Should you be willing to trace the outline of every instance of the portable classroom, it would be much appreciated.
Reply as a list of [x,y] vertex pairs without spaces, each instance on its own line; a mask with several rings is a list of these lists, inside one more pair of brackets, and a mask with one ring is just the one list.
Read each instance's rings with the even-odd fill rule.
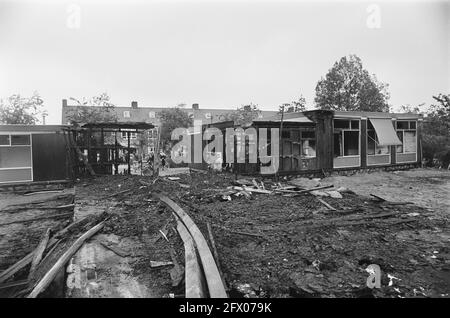
[[68,179],[66,143],[62,130],[63,126],[55,125],[0,125],[0,185],[19,183],[28,183],[44,181],[62,181]]
[[[421,116],[414,114],[400,114],[394,113],[318,110],[284,114],[282,124],[280,115],[267,119],[255,119],[249,128],[256,128],[257,133],[262,128],[282,128],[279,149],[279,173],[291,173],[314,172],[337,170],[360,169],[406,165],[416,165],[421,162]],[[258,148],[258,164],[233,162],[233,168],[235,172],[246,174],[254,174],[259,172],[261,165],[260,161],[261,155]],[[237,128],[232,122],[207,125],[220,129],[224,135],[227,128]],[[246,139],[246,143],[255,145],[253,141]],[[268,142],[272,142],[268,131]]]

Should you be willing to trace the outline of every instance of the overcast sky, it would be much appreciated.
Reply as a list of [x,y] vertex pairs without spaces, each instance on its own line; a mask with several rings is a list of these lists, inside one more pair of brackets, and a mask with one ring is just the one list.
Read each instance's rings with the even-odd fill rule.
[[[145,3],[141,1],[0,1],[0,99],[15,93],[30,95],[36,90],[40,93],[50,114],[46,123],[61,124],[61,99],[72,97],[88,97],[106,91],[117,105],[129,106],[132,100],[138,101],[140,106],[173,106],[180,103],[199,103],[201,108],[233,108],[251,102],[259,104],[265,110],[277,109],[278,105],[297,99],[301,93],[306,97],[308,105],[312,108],[317,82],[341,56],[355,53],[362,59],[364,67],[381,81],[388,83],[391,96],[390,102],[395,108],[403,104],[431,103],[433,94],[450,93],[449,81],[450,71],[450,7],[448,1],[393,2],[289,1],[152,1]],[[380,19],[376,19],[376,9],[369,4],[376,4],[380,10]],[[80,19],[78,25],[77,14],[79,7]]]

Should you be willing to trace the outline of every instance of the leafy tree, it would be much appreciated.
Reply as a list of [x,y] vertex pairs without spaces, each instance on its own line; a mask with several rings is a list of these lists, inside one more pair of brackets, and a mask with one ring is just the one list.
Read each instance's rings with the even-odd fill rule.
[[438,96],[433,96],[433,98],[437,103],[432,104],[428,113],[426,117],[425,131],[429,134],[445,136],[450,137],[450,94],[445,95],[440,93]]
[[370,75],[368,71],[363,68],[361,60],[357,55],[351,55],[347,57],[343,57],[337,62],[333,66],[328,72],[325,77],[320,79],[316,87],[316,93],[315,102],[319,109],[324,109],[350,111],[379,111],[388,112],[389,108],[388,101],[390,96],[387,90],[388,85],[378,81],[375,75]]
[[441,94],[432,97],[436,102],[432,104],[424,119],[422,140],[423,144],[423,156],[428,165],[435,165],[447,167],[450,167],[450,94]]
[[[89,99],[83,98],[81,100],[73,97],[68,98],[78,106],[76,110],[73,110],[68,113],[67,117],[72,124],[76,125],[82,123],[105,122],[113,122],[117,121],[117,116],[114,110],[115,106],[110,100],[110,96],[105,92],[100,94]],[[91,107],[96,106],[98,107]]]
[[46,114],[46,112],[42,110],[43,101],[38,93],[35,91],[31,97],[23,97],[19,94],[15,94],[11,96],[5,100],[1,99],[0,102],[0,123],[5,124],[17,124],[34,125],[40,121],[39,115]]
[[[290,103],[284,105],[284,113],[290,113],[301,112],[306,110],[306,99],[302,96],[304,95],[300,95],[299,99],[297,101],[293,101]],[[279,106],[279,113],[283,112],[282,111],[283,105]]]
[[236,110],[236,111],[229,113],[228,113],[223,116],[225,121],[234,121],[235,125],[246,126],[251,124],[253,120],[259,117],[261,113],[261,111],[258,106],[258,105],[251,103],[247,105],[243,105]]
[[423,108],[425,105],[425,103],[422,103],[416,106],[412,106],[409,104],[404,105],[400,106],[400,112],[402,113],[419,114],[423,114],[424,112]]
[[193,119],[189,116],[187,112],[183,110],[180,105],[175,107],[165,109],[159,113],[160,120],[161,124],[161,143],[166,145],[171,143],[171,134],[174,129],[179,128],[187,128],[192,127],[193,123]]

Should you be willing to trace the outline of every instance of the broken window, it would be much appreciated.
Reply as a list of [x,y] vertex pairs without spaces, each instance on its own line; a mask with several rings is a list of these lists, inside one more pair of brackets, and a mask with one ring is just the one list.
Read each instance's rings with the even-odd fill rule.
[[302,155],[302,156],[309,157],[315,157],[316,155],[316,142],[315,131],[302,131],[301,134]]
[[359,155],[359,132],[357,131],[344,131],[344,156],[348,156]]
[[359,156],[359,143],[360,136],[359,129],[360,125],[359,120],[334,120],[334,126],[335,130],[334,135],[334,157],[351,156]]

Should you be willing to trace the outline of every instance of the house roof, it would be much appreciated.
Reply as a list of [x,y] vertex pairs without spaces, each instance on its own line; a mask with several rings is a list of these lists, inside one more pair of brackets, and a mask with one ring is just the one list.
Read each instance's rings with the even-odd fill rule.
[[87,123],[81,126],[83,128],[99,128],[122,129],[140,129],[144,130],[151,129],[155,127],[154,125],[150,123],[140,122],[102,122],[100,123]]
[[9,124],[7,125],[0,125],[0,132],[24,132],[28,133],[37,132],[49,132],[62,131],[63,128],[68,127],[64,125],[25,125]]

